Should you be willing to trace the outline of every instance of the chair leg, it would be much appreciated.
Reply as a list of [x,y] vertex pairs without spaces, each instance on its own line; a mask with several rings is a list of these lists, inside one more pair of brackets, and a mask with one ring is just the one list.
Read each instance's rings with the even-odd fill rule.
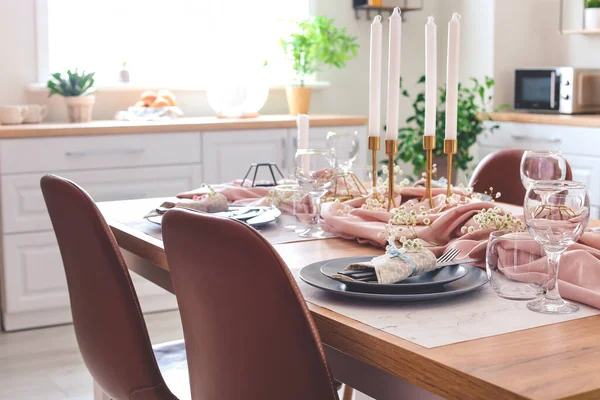
[[353,398],[354,391],[353,388],[345,384],[344,385],[343,396],[343,400],[352,400]]
[[112,400],[109,396],[105,394],[101,387],[94,381],[94,390],[93,392],[94,396],[94,400]]

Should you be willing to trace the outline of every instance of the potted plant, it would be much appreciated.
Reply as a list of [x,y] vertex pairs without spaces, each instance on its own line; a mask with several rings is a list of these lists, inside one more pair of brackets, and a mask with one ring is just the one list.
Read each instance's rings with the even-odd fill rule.
[[76,68],[75,71],[68,70],[66,79],[59,73],[52,74],[52,78],[48,81],[47,86],[50,90],[49,98],[56,94],[64,97],[68,108],[68,114],[70,122],[89,122],[92,118],[92,111],[95,100],[93,85],[94,83],[94,73],[79,73]]
[[293,33],[280,41],[286,55],[292,60],[295,74],[296,85],[286,87],[288,103],[290,114],[308,113],[310,103],[311,89],[305,86],[305,77],[318,71],[322,65],[339,68],[345,67],[347,61],[356,56],[358,47],[357,38],[347,34],[345,28],[338,29],[334,24],[334,20],[324,16],[317,16],[297,23],[297,32]]
[[585,0],[585,23],[584,25],[585,29],[600,29],[600,0]]
[[[476,78],[471,78],[472,86],[466,86],[459,83],[457,134],[458,151],[453,158],[453,173],[459,169],[464,171],[468,169],[468,165],[473,159],[469,150],[476,142],[478,136],[484,132],[493,133],[499,125],[486,126],[480,115],[485,114],[490,119],[487,112],[492,99],[490,92],[494,84],[494,79],[485,76],[485,83],[480,83]],[[399,149],[396,159],[412,163],[414,176],[418,177],[425,168],[425,152],[423,148],[423,142],[425,113],[425,94],[422,90],[414,99],[412,103],[412,114],[406,120],[406,126],[399,129]],[[436,119],[436,147],[434,151],[434,161],[437,165],[437,171],[446,171],[446,156],[443,152],[443,145],[445,137],[445,110],[443,106],[446,100],[446,88],[439,88],[440,98]],[[401,83],[402,95],[407,98],[411,97],[408,91],[402,88],[402,80]],[[421,84],[425,83],[425,76],[422,76],[417,83]],[[509,105],[501,105],[496,111],[507,108]],[[452,181],[456,181],[455,175]]]
[[130,73],[127,67],[127,61],[124,61],[122,64],[122,68],[120,72],[120,81],[123,83],[129,83],[130,81]]

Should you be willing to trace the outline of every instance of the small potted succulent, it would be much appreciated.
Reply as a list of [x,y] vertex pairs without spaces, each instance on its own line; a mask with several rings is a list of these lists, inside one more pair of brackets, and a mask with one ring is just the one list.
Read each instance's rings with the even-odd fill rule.
[[122,64],[122,68],[120,72],[120,81],[123,83],[129,83],[130,81],[130,73],[127,67],[127,61],[124,61]]
[[585,3],[585,26],[584,24],[585,29],[600,29],[600,0],[586,0]]
[[74,71],[68,70],[66,78],[59,73],[52,74],[52,78],[47,82],[47,86],[50,90],[49,98],[56,94],[64,97],[68,108],[68,114],[70,122],[90,122],[92,119],[92,111],[95,100],[93,84],[94,84],[94,73],[85,73],[85,71],[79,73],[77,69]]
[[345,67],[347,61],[356,56],[358,47],[357,38],[347,34],[345,28],[339,29],[334,26],[334,20],[323,16],[317,16],[298,23],[298,28],[296,32],[280,40],[284,53],[292,60],[296,78],[296,85],[286,87],[287,98],[290,114],[305,114],[309,111],[311,92],[311,88],[305,86],[305,77],[319,71],[321,65],[339,68]]

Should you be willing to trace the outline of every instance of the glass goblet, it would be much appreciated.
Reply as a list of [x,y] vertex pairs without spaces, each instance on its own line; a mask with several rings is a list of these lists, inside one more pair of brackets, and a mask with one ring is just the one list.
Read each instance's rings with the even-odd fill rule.
[[359,147],[358,131],[349,131],[347,132],[329,132],[326,139],[327,147],[335,153],[336,160],[335,169],[342,174],[347,174],[352,171],[353,164],[357,158]]
[[527,228],[536,241],[543,246],[548,257],[548,273],[547,288],[545,296],[527,304],[528,308],[534,311],[551,314],[568,314],[578,310],[578,305],[563,300],[559,293],[558,284],[558,279],[561,256],[567,248],[578,240],[585,230],[589,221],[589,197],[587,189],[583,183],[568,181],[534,181],[529,187],[526,194],[524,205],[524,215]]
[[300,237],[321,238],[333,236],[323,230],[320,223],[320,210],[321,200],[331,186],[333,180],[335,176],[335,155],[330,149],[300,149],[296,151],[295,162],[295,175],[299,185],[310,195],[312,201],[313,215],[313,219],[309,229],[299,234]]
[[527,190],[533,181],[565,180],[567,171],[567,163],[561,152],[553,151],[525,151],[522,157],[520,167],[520,175],[523,186]]

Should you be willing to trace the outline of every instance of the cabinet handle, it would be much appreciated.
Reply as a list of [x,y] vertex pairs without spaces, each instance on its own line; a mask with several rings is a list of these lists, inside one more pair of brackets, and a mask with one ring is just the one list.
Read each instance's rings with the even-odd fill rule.
[[540,141],[551,143],[559,143],[562,141],[559,137],[543,138],[533,137],[525,135],[512,134],[511,137],[516,140],[523,141],[525,140]]
[[287,153],[286,149],[287,145],[287,139],[282,137],[281,142],[282,153],[283,155],[282,168],[283,170],[287,169]]
[[125,148],[121,149],[91,149],[79,151],[68,151],[64,153],[68,157],[80,157],[91,156],[114,155],[120,155],[139,154],[144,152],[144,148]]

